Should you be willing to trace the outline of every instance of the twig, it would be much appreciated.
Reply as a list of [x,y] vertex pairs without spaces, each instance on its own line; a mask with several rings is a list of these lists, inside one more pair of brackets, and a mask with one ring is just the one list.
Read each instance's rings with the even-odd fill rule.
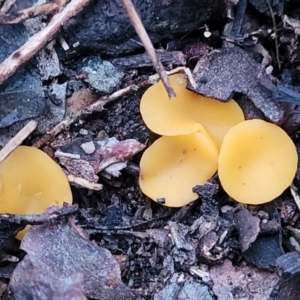
[[75,183],[76,184],[83,188],[99,191],[100,190],[103,188],[102,184],[91,182],[81,177],[78,177],[71,174],[68,174],[67,177],[69,182]]
[[267,0],[267,2],[270,12],[272,20],[274,33],[275,46],[276,56],[278,68],[279,70],[281,69],[281,65],[279,55],[278,36],[277,31],[277,27],[275,18],[273,9],[269,0]]
[[47,27],[28,39],[28,41],[16,51],[14,52],[6,59],[0,64],[0,84],[1,84],[16,72],[17,69],[31,58],[51,40],[63,24],[70,18],[74,16],[80,12],[91,0],[72,0],[62,11],[58,13],[52,18]]
[[14,150],[27,138],[36,127],[37,126],[37,122],[33,120],[29,122],[11,139],[1,150],[0,153],[0,163]]
[[161,62],[158,58],[152,43],[147,33],[137,12],[136,11],[134,6],[131,0],[121,0],[133,25],[144,46],[148,53],[153,63],[155,69],[159,75],[162,82],[170,98],[175,97],[176,97],[176,94],[174,90],[170,84],[169,80],[163,66]]
[[26,225],[28,224],[33,225],[37,225],[45,223],[47,223],[53,220],[57,220],[68,216],[74,214],[78,209],[78,204],[74,204],[66,207],[60,208],[49,214],[46,213],[33,215],[25,214],[27,215],[17,214],[0,214],[0,222],[14,223],[22,225]]
[[4,13],[0,13],[0,24],[15,24],[20,23],[28,19],[36,17],[42,15],[47,15],[52,13],[58,10],[59,6],[55,3],[46,3],[41,5],[32,7],[17,11],[16,13],[8,14]]
[[[3,4],[3,5],[0,10],[0,12],[6,13],[13,5],[16,1],[17,0],[6,0]],[[2,2],[1,0],[0,3]]]

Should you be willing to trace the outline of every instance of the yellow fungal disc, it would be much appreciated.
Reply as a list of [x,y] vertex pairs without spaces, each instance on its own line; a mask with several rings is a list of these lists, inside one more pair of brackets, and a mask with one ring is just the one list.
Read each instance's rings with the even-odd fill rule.
[[179,136],[164,136],[155,141],[144,153],[141,159],[140,166],[140,175],[139,182],[141,190],[149,197],[155,201],[164,197],[166,206],[175,207],[181,207],[196,199],[198,194],[193,193],[192,188],[197,185],[205,184],[210,177],[216,172],[217,168],[218,152],[215,146],[208,140],[204,134],[198,132],[187,135]]
[[191,109],[190,114],[191,118],[201,123],[211,137],[215,144],[219,150],[223,141],[224,137],[230,128],[241,122],[245,120],[242,109],[239,106],[233,99],[226,103],[213,99],[209,98],[194,94],[194,100],[193,109]]
[[220,150],[218,172],[221,183],[225,191],[234,199],[239,202],[250,204],[259,204],[269,202],[278,196],[291,184],[296,172],[298,159],[297,153],[294,144],[287,134],[279,127],[261,120],[249,120],[238,124],[229,130],[225,137]]
[[149,129],[158,134],[163,135],[177,135],[188,134],[199,130],[199,122],[205,128],[219,149],[226,132],[233,126],[244,120],[243,112],[236,102],[232,100],[226,103],[199,95],[185,89],[187,83],[183,74],[176,74],[168,77],[177,95],[175,98],[169,99],[161,81],[155,85],[150,87],[144,94],[141,100],[140,109],[143,119]]
[[188,134],[195,132],[199,129],[199,124],[189,116],[191,108],[190,107],[194,103],[192,95],[193,93],[185,89],[186,85],[186,81],[182,74],[176,74],[169,77],[170,82],[176,93],[176,97],[169,99],[166,91],[161,81],[147,89],[147,90],[143,95],[140,104],[140,111],[143,119],[149,129],[160,135],[170,135],[168,136]]
[[25,214],[42,214],[46,209],[52,205],[62,206],[63,202],[72,204],[72,195],[67,178],[59,166],[46,154],[42,151],[34,147],[20,146],[9,155],[5,160],[0,163],[0,213]]

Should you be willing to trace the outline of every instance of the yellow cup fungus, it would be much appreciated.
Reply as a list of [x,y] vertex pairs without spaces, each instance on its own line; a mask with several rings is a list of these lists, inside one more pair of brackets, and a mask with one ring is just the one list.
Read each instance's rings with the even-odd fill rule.
[[142,190],[147,196],[154,200],[165,199],[165,205],[172,207],[181,207],[198,198],[198,195],[192,192],[192,187],[198,184],[205,184],[208,179],[216,172],[217,168],[218,151],[214,144],[209,139],[206,135],[199,132],[186,135],[176,136],[164,136],[155,141],[144,153],[141,159],[140,166],[140,174],[139,183]]
[[[0,163],[0,213],[25,214],[42,214],[49,206],[54,205],[62,206],[64,202],[72,204],[72,193],[67,178],[59,166],[46,154],[37,148],[24,146],[20,146],[10,154],[5,160]],[[21,232],[17,237],[22,237],[25,232]]]
[[177,96],[170,100],[161,81],[149,88],[142,97],[140,105],[140,109],[142,117],[148,128],[159,135],[171,136],[188,134],[199,131],[201,126],[206,130],[219,149],[226,132],[233,126],[244,120],[243,112],[236,102],[232,100],[226,103],[199,95],[186,89],[186,80],[182,74],[176,74],[169,77],[170,82],[175,91]]
[[225,103],[198,95],[186,90],[186,81],[181,73],[168,77],[177,96],[170,100],[161,82],[149,88],[142,97],[140,107],[143,120],[152,131],[163,136],[156,141],[144,152],[140,164],[140,175],[139,182],[141,190],[153,200],[164,199],[164,205],[172,207],[180,207],[196,199],[197,195],[191,191],[195,185],[204,184],[217,170],[216,160],[218,163],[218,172],[221,184],[228,195],[239,202],[249,204],[261,204],[271,201],[281,194],[291,183],[296,173],[298,158],[294,144],[287,134],[278,126],[261,120],[254,120],[244,121],[243,113],[237,103],[232,100]]
[[287,134],[279,127],[273,124],[260,120],[249,120],[238,124],[229,130],[225,137],[220,150],[218,166],[218,172],[221,184],[225,191],[234,199],[239,202],[250,204],[260,204],[268,202],[280,195],[291,183],[296,173],[298,157],[294,144]]

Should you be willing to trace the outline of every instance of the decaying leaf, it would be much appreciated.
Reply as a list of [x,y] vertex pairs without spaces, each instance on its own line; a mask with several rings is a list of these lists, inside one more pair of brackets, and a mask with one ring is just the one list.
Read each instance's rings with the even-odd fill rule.
[[284,111],[274,99],[279,95],[277,88],[266,74],[260,65],[245,51],[236,47],[232,48],[223,48],[219,50],[215,50],[200,59],[193,72],[193,75],[197,85],[195,89],[190,84],[188,88],[200,94],[217,99],[221,101],[228,101],[233,97],[234,93],[242,93],[248,96],[252,101],[264,114],[268,119],[276,123],[280,123],[283,119],[284,115]]
[[[137,295],[121,282],[120,268],[117,262],[108,250],[104,249],[89,241],[83,232],[70,221],[33,226],[22,241],[21,248],[28,253],[20,264],[19,263],[11,278],[10,285],[12,290],[16,295],[16,299],[34,299],[41,288],[48,292],[48,298],[37,298],[40,299],[72,299],[70,298],[59,298],[58,295],[64,291],[57,287],[64,283],[67,284],[66,290],[71,289],[67,292],[71,294],[76,292],[77,299],[82,299],[81,292],[87,297],[104,300],[117,299],[135,299]],[[24,294],[25,292],[28,298],[24,298]],[[82,285],[82,291],[78,288]]]
[[[135,154],[142,150],[145,146],[139,142],[133,139],[131,139],[120,141],[113,137],[114,138],[105,139],[101,141],[89,141],[86,139],[80,138],[76,139],[71,143],[61,148],[61,151],[56,151],[56,156],[59,160],[61,165],[65,167],[69,173],[75,176],[83,178],[92,182],[97,182],[99,176],[95,175],[104,170],[110,175],[116,177],[120,175],[120,171],[127,166],[127,160],[131,159]],[[93,143],[95,149],[91,154],[87,154],[82,148],[82,146],[88,143],[86,142]]]

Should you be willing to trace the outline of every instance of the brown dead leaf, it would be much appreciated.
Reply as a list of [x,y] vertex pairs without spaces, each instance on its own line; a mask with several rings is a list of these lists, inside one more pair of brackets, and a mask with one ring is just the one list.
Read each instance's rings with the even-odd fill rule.
[[91,141],[95,147],[95,151],[88,155],[82,148],[82,144],[86,144],[87,140],[80,138],[76,139],[71,143],[61,148],[62,151],[56,152],[56,157],[58,157],[60,164],[66,168],[70,174],[78,177],[82,177],[92,182],[96,182],[98,177],[95,175],[104,170],[112,176],[119,176],[119,171],[125,167],[128,160],[132,158],[137,153],[142,150],[145,146],[136,140],[130,139],[122,141],[119,141],[114,137],[99,141]]
[[123,162],[129,159],[144,148],[145,146],[136,140],[132,139],[125,140],[123,141],[119,141],[113,137],[106,140],[100,141],[96,143],[96,151],[91,155],[95,160],[91,160],[91,164],[92,164],[94,168],[96,173],[97,173],[103,170],[107,167],[115,163]]
[[[10,286],[15,295],[17,295],[16,299],[37,299],[35,296],[38,290],[46,287],[51,292],[56,292],[56,297],[49,297],[46,299],[70,299],[72,298],[58,298],[58,289],[57,285],[70,281],[70,289],[73,285],[78,291],[78,284],[82,285],[83,294],[87,297],[104,300],[117,299],[136,299],[135,293],[128,288],[121,280],[120,268],[117,262],[109,251],[94,244],[87,239],[81,229],[77,227],[71,221],[59,222],[61,223],[38,225],[31,228],[22,241],[21,248],[28,253],[20,264],[19,262],[11,278]],[[78,276],[82,276],[82,281],[78,283]],[[22,297],[26,291],[27,298]],[[74,299],[84,299],[79,297]],[[79,291],[76,295],[80,295]]]

